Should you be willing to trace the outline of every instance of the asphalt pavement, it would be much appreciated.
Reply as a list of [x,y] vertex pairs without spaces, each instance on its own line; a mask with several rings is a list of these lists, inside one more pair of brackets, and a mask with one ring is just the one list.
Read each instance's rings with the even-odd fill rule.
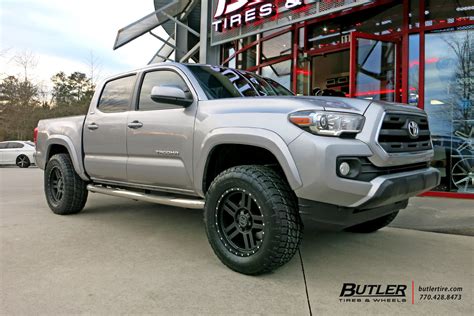
[[[285,266],[270,274],[254,277],[237,274],[221,264],[208,245],[202,222],[202,212],[151,204],[90,193],[84,212],[71,216],[57,216],[50,211],[43,196],[42,171],[38,169],[0,168],[0,315],[59,314],[189,314],[222,315],[226,314],[307,315],[348,314],[373,315],[388,314],[473,315],[473,236],[474,218],[473,201],[435,198],[415,198],[390,227],[368,235],[319,231],[307,224],[300,253]],[[389,285],[394,284],[407,286],[406,296],[395,302],[341,302],[339,295],[344,283]],[[462,287],[460,299],[422,301],[419,286]],[[412,304],[412,280],[415,288],[414,304]]]

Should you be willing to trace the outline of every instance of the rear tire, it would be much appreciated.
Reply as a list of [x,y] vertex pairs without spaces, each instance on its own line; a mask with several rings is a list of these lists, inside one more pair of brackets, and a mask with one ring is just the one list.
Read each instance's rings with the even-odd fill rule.
[[204,218],[206,230],[209,242],[218,258],[226,265],[233,270],[245,274],[254,275],[269,272],[285,264],[294,256],[298,249],[302,238],[303,225],[299,216],[296,196],[287,183],[274,171],[268,167],[253,165],[234,167],[226,170],[216,177],[207,191]]
[[396,212],[383,216],[379,218],[359,224],[356,225],[345,229],[346,231],[356,233],[371,233],[376,231],[390,224],[395,218],[398,214],[399,211],[396,211]]
[[75,171],[69,155],[65,154],[55,154],[48,162],[44,174],[44,188],[47,202],[50,208],[55,214],[62,215],[66,215],[79,213],[84,207],[88,197],[87,184],[79,177]]
[[16,165],[21,168],[28,168],[31,164],[31,163],[29,159],[26,155],[19,155],[16,159]]

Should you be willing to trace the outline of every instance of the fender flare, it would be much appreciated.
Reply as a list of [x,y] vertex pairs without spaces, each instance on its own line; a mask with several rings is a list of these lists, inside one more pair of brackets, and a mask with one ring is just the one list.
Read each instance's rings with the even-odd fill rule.
[[[45,157],[49,157],[51,148],[54,145],[60,145],[66,148],[73,164],[74,168],[76,172],[83,180],[88,181],[89,179],[84,170],[83,165],[79,160],[79,156],[83,157],[82,156],[82,150],[78,150],[73,143],[69,138],[63,135],[51,135],[48,139],[46,143],[46,147],[47,149]],[[45,160],[45,165],[47,162]]]
[[272,153],[276,158],[283,170],[290,186],[294,191],[303,185],[296,165],[287,144],[279,135],[272,131],[261,128],[250,128],[230,127],[228,128],[221,128],[215,129],[208,133],[199,147],[195,146],[195,153],[196,161],[194,169],[194,186],[198,194],[204,196],[203,180],[210,154],[215,147],[219,145],[230,144],[249,145],[263,148]]

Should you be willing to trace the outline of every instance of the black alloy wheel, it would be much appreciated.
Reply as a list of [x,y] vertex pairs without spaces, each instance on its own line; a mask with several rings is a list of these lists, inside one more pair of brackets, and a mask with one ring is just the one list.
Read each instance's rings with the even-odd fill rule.
[[232,270],[249,275],[255,275],[269,272],[283,265],[293,258],[298,249],[302,236],[303,226],[298,210],[297,198],[284,177],[269,167],[257,165],[243,165],[229,168],[220,173],[212,182],[206,193],[204,220],[206,231],[210,245],[219,259]]
[[219,236],[228,250],[236,255],[245,256],[249,256],[257,251],[260,247],[263,241],[264,235],[264,216],[258,203],[252,195],[252,194],[243,189],[237,188],[226,190],[217,203],[217,210],[215,214],[218,231]]
[[87,187],[87,183],[81,179],[79,175],[75,171],[74,167],[69,155],[61,153],[51,157],[47,163],[44,174],[44,189],[47,202],[50,208],[55,214],[62,215],[66,215],[79,213],[83,209],[86,202],[88,194]]
[[51,198],[53,203],[60,203],[64,195],[64,185],[65,187],[63,174],[59,168],[60,167],[55,167],[51,170],[50,177],[50,183],[52,184],[50,188],[51,194]]

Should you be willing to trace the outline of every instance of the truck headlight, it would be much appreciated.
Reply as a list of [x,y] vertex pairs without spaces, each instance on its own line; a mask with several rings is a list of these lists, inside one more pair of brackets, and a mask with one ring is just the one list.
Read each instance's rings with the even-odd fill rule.
[[339,136],[342,134],[355,134],[361,131],[365,120],[364,116],[356,114],[335,112],[317,111],[297,111],[299,112],[294,112],[289,115],[289,121],[298,126],[308,131],[318,135],[335,136]]

